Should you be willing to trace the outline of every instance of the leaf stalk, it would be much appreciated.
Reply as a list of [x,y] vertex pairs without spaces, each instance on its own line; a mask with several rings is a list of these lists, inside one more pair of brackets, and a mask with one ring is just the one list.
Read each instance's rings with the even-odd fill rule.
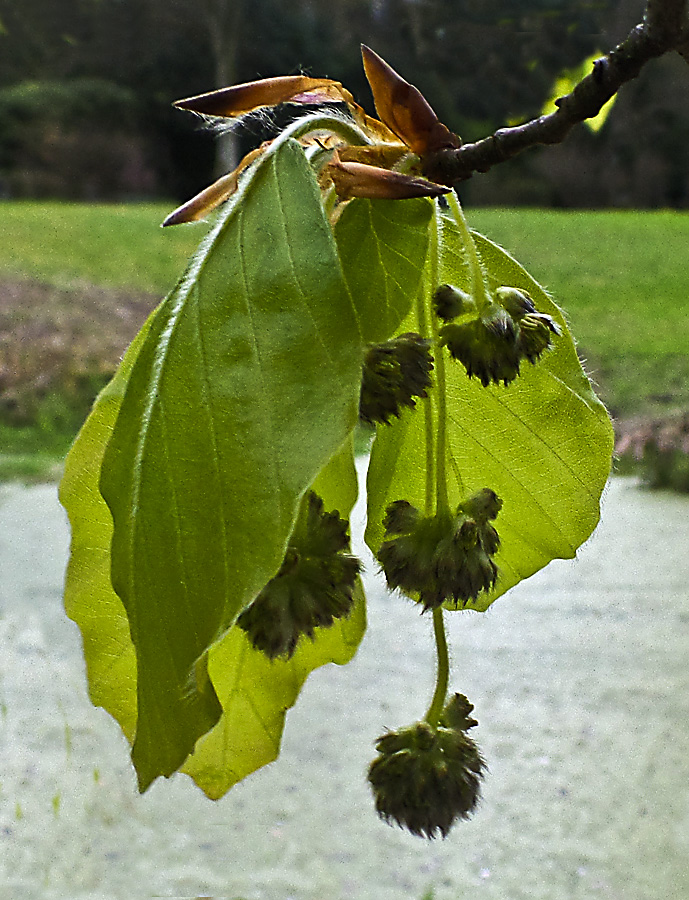
[[437,658],[436,683],[431,703],[425,717],[425,721],[434,728],[438,725],[444,707],[448,689],[449,679],[449,656],[442,607],[438,607],[433,610],[433,625]]
[[[434,509],[435,483],[435,440],[433,408],[431,396],[430,394],[423,403],[425,436],[426,474],[425,497],[425,515],[432,516]],[[417,296],[417,317],[419,333],[424,336],[432,334],[432,326],[433,316],[429,308],[429,299],[434,289],[434,281],[430,278],[428,283],[424,280]],[[434,365],[437,377],[438,351],[434,355]]]
[[454,191],[445,196],[460,234],[461,241],[466,252],[470,275],[470,293],[476,304],[479,313],[485,312],[492,303],[486,282],[485,274],[476,247],[475,243],[459,200]]
[[[431,314],[430,319],[431,336],[436,351],[434,355],[438,416],[435,453],[436,514],[450,511],[447,482],[447,402],[446,393],[447,387],[444,352],[440,342],[437,316]],[[430,284],[431,294],[439,285],[439,232],[440,224],[439,209],[436,202],[435,206],[434,225],[430,233]]]

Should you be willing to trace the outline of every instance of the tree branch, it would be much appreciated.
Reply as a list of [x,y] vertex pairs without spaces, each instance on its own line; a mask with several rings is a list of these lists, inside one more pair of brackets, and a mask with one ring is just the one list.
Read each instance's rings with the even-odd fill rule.
[[475,172],[484,172],[533,146],[561,143],[574,126],[597,115],[605,103],[615,95],[623,84],[635,78],[648,61],[675,50],[689,62],[689,27],[688,0],[648,0],[643,22],[634,27],[625,40],[593,64],[593,70],[571,92],[556,101],[557,110],[518,126],[500,129],[490,136],[474,143],[465,144],[457,149],[445,149],[430,155],[424,162],[424,174],[432,180],[448,186],[468,178]]

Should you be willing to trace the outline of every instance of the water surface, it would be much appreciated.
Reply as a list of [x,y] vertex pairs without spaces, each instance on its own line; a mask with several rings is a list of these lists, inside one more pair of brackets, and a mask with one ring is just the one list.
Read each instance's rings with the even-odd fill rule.
[[53,487],[2,486],[0,497],[0,898],[28,898],[241,897],[250,900],[418,900],[432,887],[435,900],[644,900],[689,898],[689,498],[644,492],[633,481],[618,479],[608,489],[601,526],[575,562],[557,562],[495,604],[487,614],[460,613],[448,617],[454,670],[451,688],[465,692],[475,704],[480,726],[474,733],[490,765],[481,807],[471,822],[459,824],[446,840],[428,843],[378,821],[364,778],[377,734],[423,716],[433,687],[433,651],[429,620],[400,598],[388,596],[374,575],[367,578],[370,629],[354,662],[343,669],[330,665],[312,675],[297,707],[289,714],[281,759],[245,780],[218,803],[209,802],[184,775],[156,782],[145,796],[138,796],[125,741],[108,715],[87,702],[78,631],[61,610],[61,592],[69,532]]

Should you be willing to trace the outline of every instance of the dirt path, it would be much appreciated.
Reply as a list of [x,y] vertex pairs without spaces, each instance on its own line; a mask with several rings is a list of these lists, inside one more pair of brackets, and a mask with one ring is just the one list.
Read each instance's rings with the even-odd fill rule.
[[82,284],[66,289],[35,281],[3,280],[0,284],[0,419],[13,424],[30,424],[41,398],[53,391],[86,403],[85,411],[100,386],[113,372],[122,354],[160,298],[147,294]]

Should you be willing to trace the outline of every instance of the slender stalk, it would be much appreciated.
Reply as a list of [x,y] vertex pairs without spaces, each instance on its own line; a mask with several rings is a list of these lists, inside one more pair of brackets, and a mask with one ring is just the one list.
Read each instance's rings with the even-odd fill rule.
[[[447,482],[447,411],[446,392],[447,388],[444,351],[440,343],[437,316],[430,314],[430,327],[435,350],[434,359],[438,416],[436,440],[435,465],[436,495],[436,514],[450,511]],[[430,284],[433,291],[439,286],[439,229],[440,225],[438,207],[436,202],[434,226],[431,230],[430,262]]]
[[[449,511],[449,502],[447,480],[447,412],[446,393],[447,389],[444,350],[439,341],[439,330],[437,317],[431,310],[428,320],[435,350],[434,357],[435,366],[437,409],[438,414],[435,451],[435,485],[436,515]],[[437,658],[436,684],[433,696],[425,719],[433,728],[437,725],[444,706],[448,688],[449,674],[449,657],[443,617],[443,611],[441,606],[433,610],[432,616]],[[439,236],[440,222],[438,205],[436,201],[434,212],[434,225],[431,230],[430,243],[429,290],[425,294],[429,299],[439,282]]]
[[[435,475],[435,441],[432,400],[429,395],[423,405],[425,436],[426,471],[425,500],[425,516],[433,515],[434,505]],[[431,327],[427,307],[430,293],[433,289],[433,284],[427,284],[425,280],[417,297],[417,320],[419,332],[424,337],[429,336]]]
[[433,610],[433,623],[437,657],[436,685],[431,703],[424,720],[432,726],[437,726],[444,707],[448,689],[449,677],[449,656],[443,616],[443,610],[441,606]]
[[325,215],[329,219],[335,211],[337,203],[337,194],[333,184],[332,184],[322,196],[323,207]]
[[466,251],[470,274],[470,293],[476,304],[480,314],[492,303],[488,290],[482,265],[477,252],[475,243],[457,196],[454,191],[446,195],[450,208],[459,231],[463,245]]

